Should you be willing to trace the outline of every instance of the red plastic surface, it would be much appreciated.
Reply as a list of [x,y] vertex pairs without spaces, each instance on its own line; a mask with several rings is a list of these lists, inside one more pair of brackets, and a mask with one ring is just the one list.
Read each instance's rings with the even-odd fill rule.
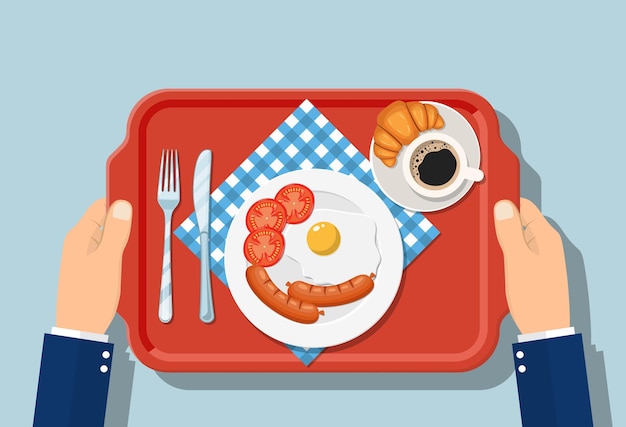
[[[110,157],[107,166],[107,196],[109,201],[124,197],[133,203],[133,229],[124,255],[121,299],[118,311],[127,323],[129,342],[134,353],[142,363],[158,371],[317,372],[343,372],[464,371],[477,367],[486,361],[497,345],[500,322],[508,311],[505,298],[502,255],[496,239],[492,216],[493,204],[501,198],[519,201],[519,162],[501,140],[495,111],[483,97],[466,90],[401,89],[385,90],[303,90],[164,90],[149,94],[138,103],[130,115],[126,140]],[[179,149],[182,189],[181,202],[173,217],[173,226],[180,224],[193,210],[191,186],[195,160],[201,149],[213,149],[212,191],[305,99],[310,100],[367,158],[378,112],[394,100],[428,100],[447,104],[461,113],[474,128],[481,146],[481,168],[486,172],[484,181],[475,185],[460,202],[442,211],[424,214],[442,232],[405,271],[399,292],[391,308],[373,329],[351,342],[327,349],[307,367],[282,344],[266,336],[249,323],[236,306],[227,287],[212,275],[216,320],[212,325],[203,324],[198,318],[199,296],[199,260],[176,238],[172,239],[173,308],[175,316],[170,324],[162,324],[157,317],[162,256],[163,216],[156,198],[156,186],[162,148]]]

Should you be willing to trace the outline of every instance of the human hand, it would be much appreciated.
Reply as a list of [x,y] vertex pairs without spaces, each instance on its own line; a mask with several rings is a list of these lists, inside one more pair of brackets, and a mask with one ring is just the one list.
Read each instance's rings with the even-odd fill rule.
[[115,315],[119,301],[121,282],[121,267],[122,255],[130,233],[132,216],[132,207],[126,200],[115,201],[107,212],[104,198],[92,204],[76,225],[67,233],[63,248],[58,288],[56,322],[57,327],[102,334],[107,330]]
[[494,205],[495,228],[498,240],[504,255],[506,297],[512,317],[522,334],[570,327],[568,283],[565,258],[561,239],[559,234],[546,220],[539,210],[531,201],[521,198],[519,212],[513,203],[507,200],[500,201]]

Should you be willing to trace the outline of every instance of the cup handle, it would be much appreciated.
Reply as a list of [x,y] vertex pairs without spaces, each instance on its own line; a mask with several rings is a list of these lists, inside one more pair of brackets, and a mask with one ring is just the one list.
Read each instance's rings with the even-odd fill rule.
[[484,176],[484,174],[482,170],[468,167],[465,170],[464,178],[475,182],[479,182],[483,180]]

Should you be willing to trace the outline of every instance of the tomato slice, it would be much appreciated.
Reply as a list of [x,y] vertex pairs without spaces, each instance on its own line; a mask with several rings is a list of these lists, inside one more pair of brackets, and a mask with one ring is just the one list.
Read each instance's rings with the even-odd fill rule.
[[246,225],[249,231],[252,231],[263,228],[270,228],[278,231],[282,231],[286,224],[286,210],[282,204],[273,199],[261,199],[253,204],[247,213],[246,220]]
[[281,203],[285,208],[287,216],[287,223],[292,224],[297,224],[306,220],[312,213],[314,205],[314,196],[312,191],[307,187],[301,184],[294,183],[285,186],[276,194],[275,199]]
[[284,238],[280,232],[269,228],[263,228],[254,231],[248,235],[244,243],[244,254],[246,258],[250,263],[266,267],[271,266],[277,263],[283,255],[285,243]]

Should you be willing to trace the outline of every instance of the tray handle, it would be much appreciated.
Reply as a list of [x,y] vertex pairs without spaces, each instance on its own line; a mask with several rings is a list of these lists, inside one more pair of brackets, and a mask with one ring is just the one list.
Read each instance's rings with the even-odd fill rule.
[[135,312],[134,307],[138,307],[138,273],[139,269],[138,250],[138,226],[141,216],[141,207],[137,206],[138,194],[137,183],[123,178],[128,175],[128,170],[136,169],[138,162],[138,154],[135,146],[126,139],[110,156],[107,161],[106,171],[107,181],[106,191],[107,207],[115,200],[122,199],[129,201],[133,207],[132,228],[126,248],[123,255],[120,302],[117,311],[128,324],[129,322],[128,316]]

